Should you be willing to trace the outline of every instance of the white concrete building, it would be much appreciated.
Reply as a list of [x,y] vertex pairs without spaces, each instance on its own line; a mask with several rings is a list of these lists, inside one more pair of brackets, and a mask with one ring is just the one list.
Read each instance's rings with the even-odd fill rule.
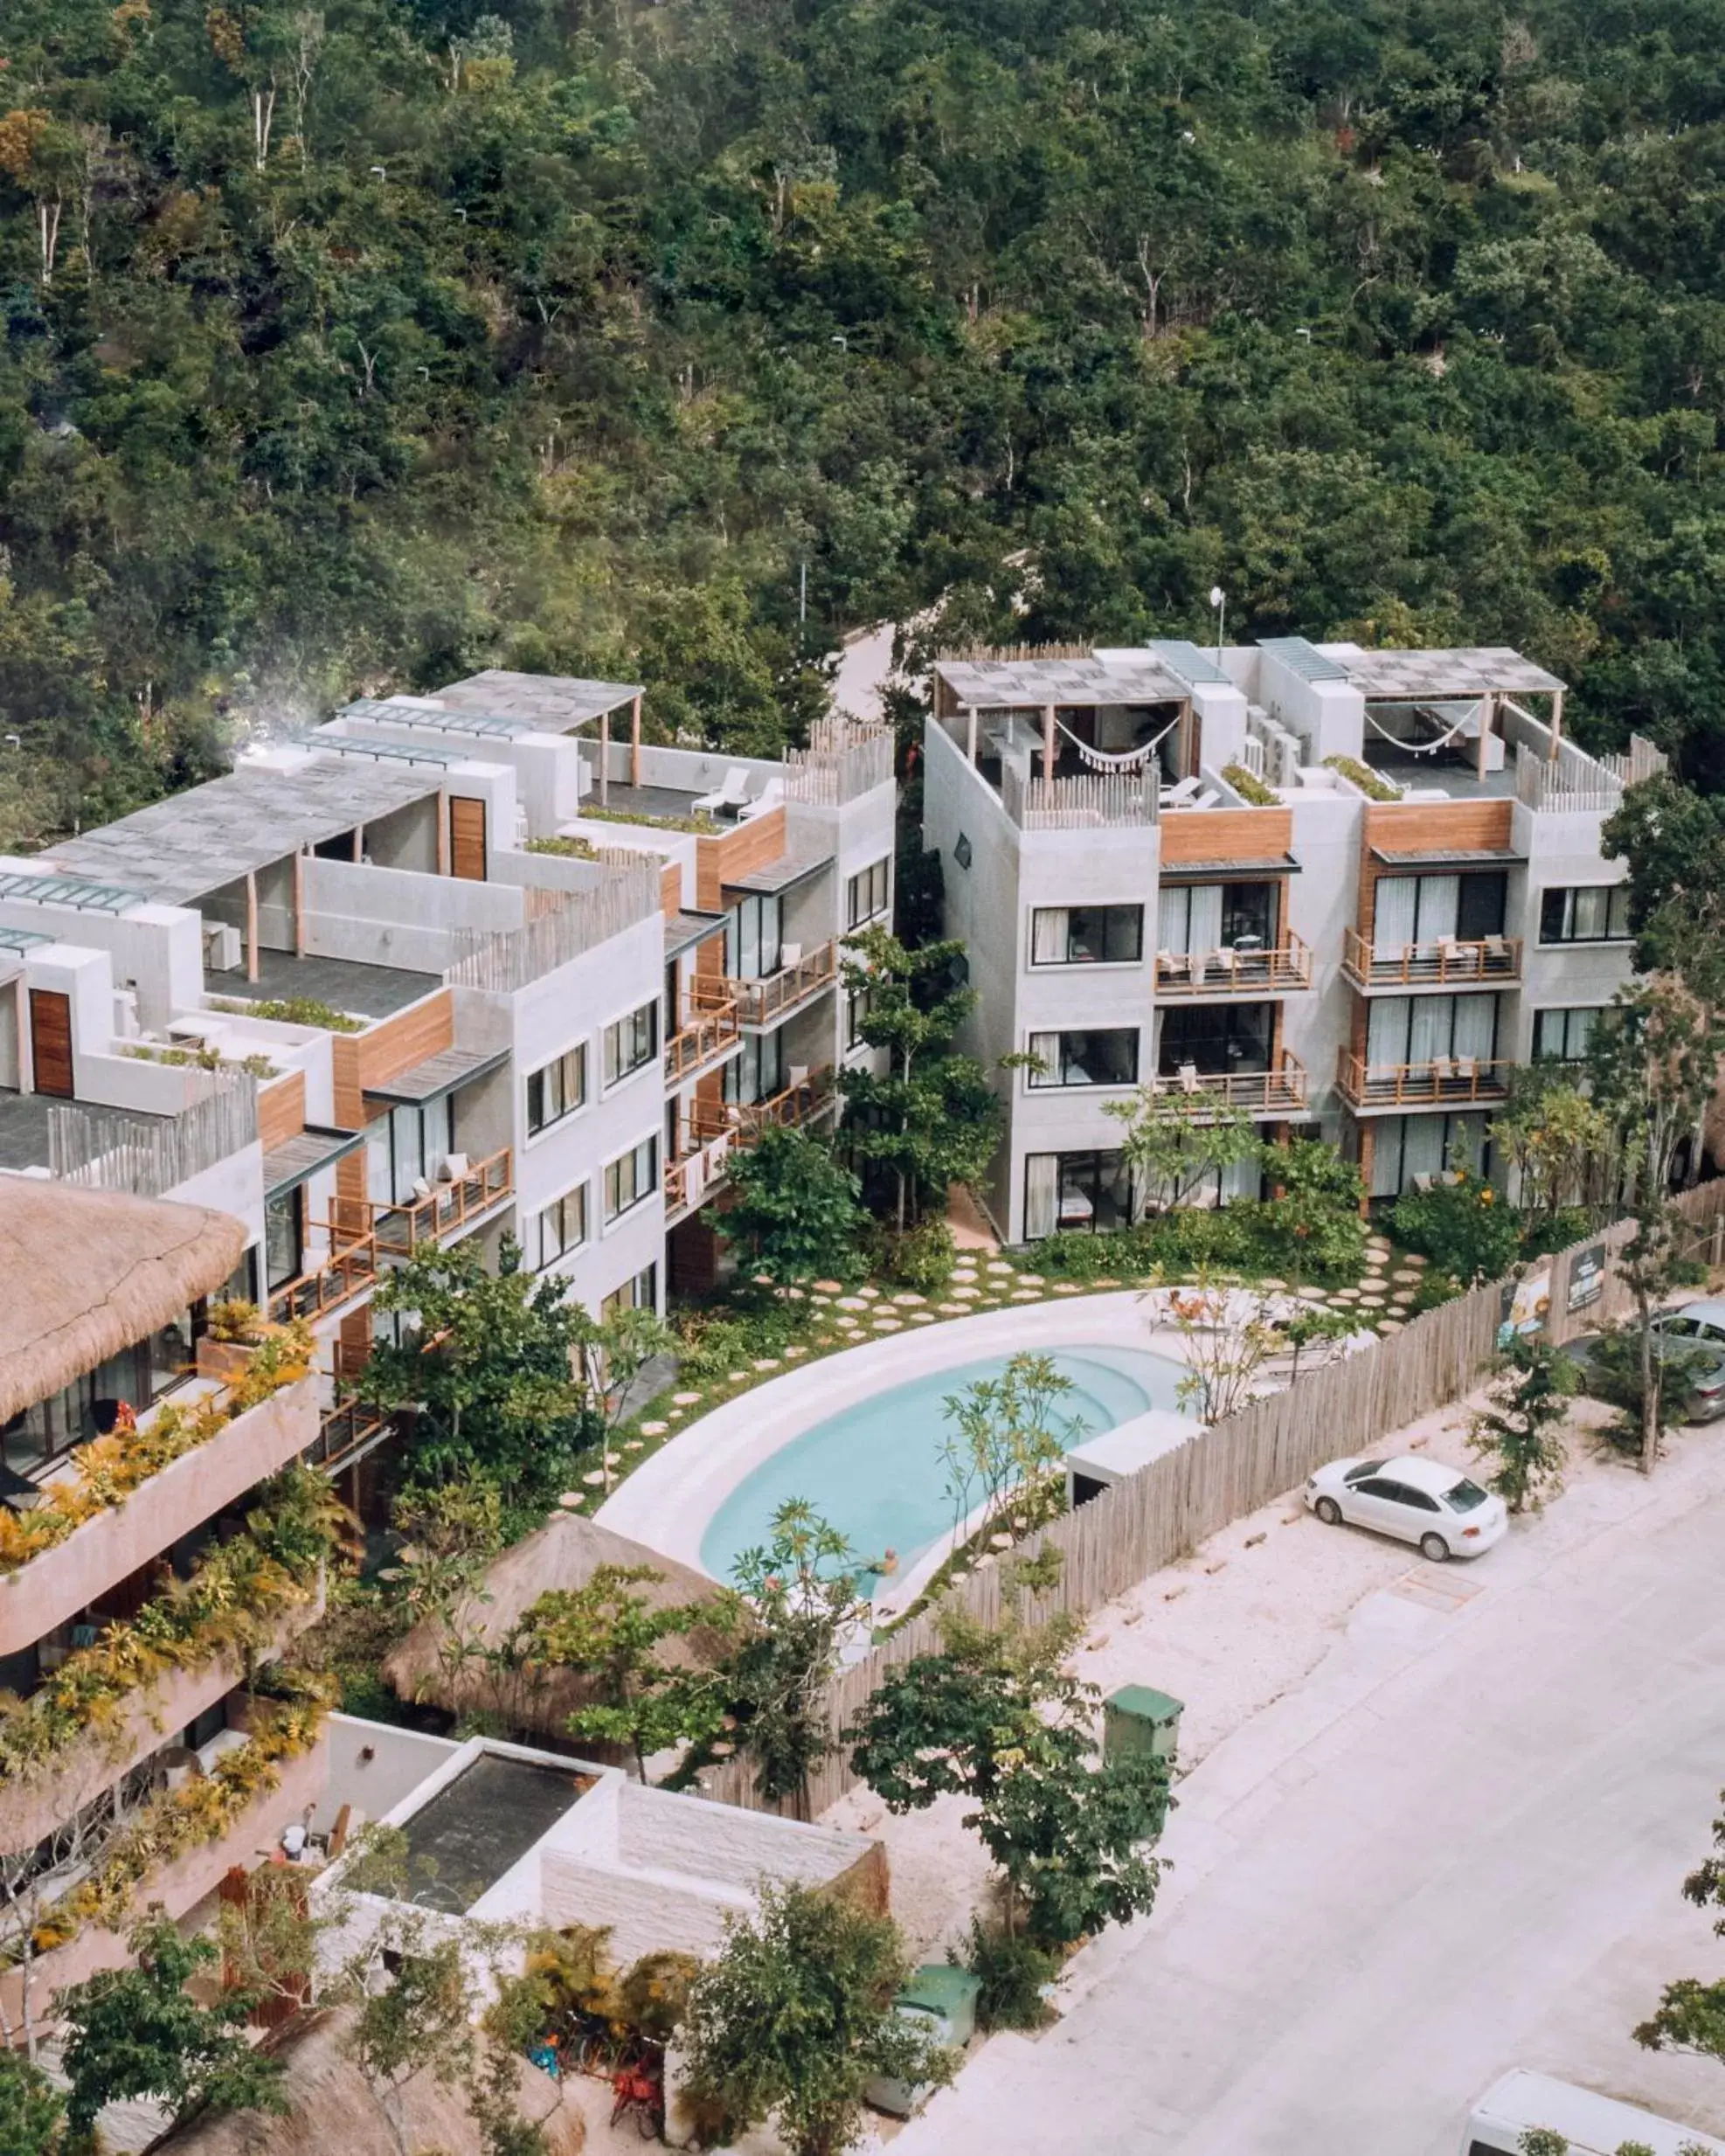
[[[1630,969],[1623,861],[1603,856],[1599,832],[1628,783],[1663,767],[1657,752],[1637,741],[1627,758],[1590,759],[1562,736],[1562,683],[1509,649],[1396,652],[1285,638],[1210,654],[1176,641],[1084,656],[939,661],[926,740],[925,842],[943,858],[947,934],[965,939],[979,1002],[967,1043],[996,1077],[1008,1120],[985,1198],[1008,1240],[1119,1224],[1133,1206],[1117,1119],[1105,1112],[1144,1085],[1242,1105],[1270,1133],[1320,1133],[1360,1162],[1373,1198],[1388,1198],[1463,1155],[1480,1163],[1513,1068],[1541,1054],[1572,1061]],[[1255,1169],[1211,1196],[1257,1195]],[[1008,1054],[1035,1057],[1038,1067],[999,1071]]]

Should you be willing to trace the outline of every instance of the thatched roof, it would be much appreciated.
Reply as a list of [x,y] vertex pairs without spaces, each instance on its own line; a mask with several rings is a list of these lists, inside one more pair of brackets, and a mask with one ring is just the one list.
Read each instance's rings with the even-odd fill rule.
[[[719,1593],[713,1581],[696,1570],[578,1515],[562,1513],[504,1554],[490,1568],[478,1598],[455,1614],[458,1634],[495,1646],[544,1593],[584,1586],[600,1566],[650,1567],[660,1576],[631,1590],[655,1608],[710,1600]],[[384,1659],[382,1674],[401,1698],[433,1703],[448,1710],[491,1712],[516,1730],[566,1737],[566,1716],[592,1698],[591,1683],[569,1671],[537,1673],[525,1681],[511,1681],[470,1662],[452,1681],[439,1652],[444,1627],[429,1619],[413,1628]],[[699,1627],[662,1641],[656,1652],[668,1667],[712,1667],[723,1660],[730,1642],[718,1630]],[[606,1749],[583,1743],[589,1752]]]
[[201,1207],[76,1187],[45,1179],[0,1175],[0,1421],[53,1394],[101,1362],[172,1321],[193,1301],[218,1289],[233,1271],[246,1244],[247,1231],[239,1219]]
[[[345,2043],[353,2009],[343,2008],[312,2013],[265,2038],[262,2049],[287,2066],[285,2090],[293,2109],[285,2118],[252,2111],[200,2120],[170,2133],[157,2146],[173,2156],[399,2156],[404,2145],[412,2156],[436,2151],[440,2156],[481,2156],[482,2142],[460,2086],[446,2086],[423,2069],[405,2084],[398,2102],[404,2131],[398,2142],[371,2086],[350,2059]],[[564,2104],[558,2084],[523,2061],[517,2075],[522,2116],[542,2125],[551,2156],[578,2156],[585,2139],[585,2119],[577,2107]]]

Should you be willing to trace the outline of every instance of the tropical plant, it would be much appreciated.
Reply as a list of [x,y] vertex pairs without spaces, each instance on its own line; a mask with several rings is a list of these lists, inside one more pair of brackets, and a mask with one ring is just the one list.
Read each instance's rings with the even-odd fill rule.
[[[1725,2065],[1725,1981],[1705,1982],[1687,1978],[1665,1986],[1657,2012],[1633,2031],[1636,2041],[1649,2049],[1673,2049],[1700,2054]],[[1725,1938],[1725,1791],[1721,1793],[1722,1810],[1712,1824],[1712,1851],[1685,1879],[1681,1889],[1684,1899],[1698,1909],[1715,1913],[1713,1928],[1716,1936]]]
[[0,2146],[11,2156],[56,2156],[62,2146],[66,2107],[64,2097],[40,2067],[10,2049],[0,2049]]
[[1531,1505],[1536,1512],[1562,1486],[1565,1459],[1562,1428],[1579,1379],[1572,1361],[1548,1341],[1536,1336],[1517,1337],[1502,1357],[1500,1374],[1486,1392],[1486,1405],[1469,1418],[1468,1443],[1475,1456],[1495,1462],[1489,1483],[1514,1515]]
[[1194,1287],[1153,1291],[1146,1297],[1153,1321],[1171,1321],[1181,1336],[1184,1372],[1176,1387],[1177,1398],[1207,1423],[1216,1423],[1244,1408],[1256,1393],[1264,1365],[1277,1349],[1282,1331],[1275,1300],[1201,1272]]
[[1000,2030],[1034,2031],[1044,2026],[1052,2017],[1044,1993],[1059,1973],[1059,1956],[1021,1935],[985,1923],[980,1917],[973,1917],[963,1953],[948,1949],[948,1960],[964,1966],[979,1980],[976,2009],[979,2026],[987,2032]]
[[1490,1182],[1458,1166],[1424,1191],[1410,1190],[1398,1197],[1389,1213],[1390,1228],[1398,1244],[1427,1258],[1431,1266],[1465,1285],[1500,1277],[1514,1261],[1521,1244],[1521,1222]]
[[895,1925],[849,1901],[792,1884],[765,1884],[757,1916],[729,1918],[724,1944],[690,1986],[682,2036],[687,2091],[729,2139],[769,2120],[795,2156],[841,2156],[860,2136],[863,2091],[876,2076],[886,2076],[915,2085],[937,2084],[951,2077],[952,2062],[923,2025],[895,2012],[895,1999],[911,1975],[911,1964]]
[[1263,1149],[1255,1122],[1244,1109],[1212,1095],[1189,1095],[1148,1085],[1126,1100],[1105,1102],[1105,1110],[1122,1124],[1120,1154],[1131,1169],[1137,1212],[1167,1212],[1186,1206],[1219,1172],[1257,1155]]
[[1008,1515],[1023,1519],[1027,1526],[1040,1525],[1058,1505],[1056,1470],[1084,1430],[1081,1418],[1063,1412],[1061,1404],[1076,1387],[1047,1355],[1018,1354],[1009,1357],[999,1377],[973,1380],[942,1402],[946,1429],[938,1446],[956,1536],[965,1531],[985,1539],[1001,1529]]
[[827,1140],[798,1127],[771,1126],[731,1163],[731,1199],[722,1218],[723,1233],[739,1251],[745,1268],[782,1286],[829,1275],[842,1280],[859,1276],[862,1269],[860,1242],[867,1217],[860,1203],[858,1180],[835,1158]]

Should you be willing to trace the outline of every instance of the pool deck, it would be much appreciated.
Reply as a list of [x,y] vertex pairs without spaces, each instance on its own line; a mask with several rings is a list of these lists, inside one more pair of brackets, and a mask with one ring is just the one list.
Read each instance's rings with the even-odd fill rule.
[[[830,1416],[890,1388],[994,1355],[1096,1347],[1131,1348],[1183,1361],[1183,1341],[1176,1329],[1151,1324],[1138,1290],[1001,1309],[889,1335],[815,1360],[713,1408],[636,1468],[595,1515],[599,1523],[703,1572],[702,1542],[717,1512],[738,1485],[763,1461]],[[905,1583],[895,1582],[894,1601],[903,1600]]]

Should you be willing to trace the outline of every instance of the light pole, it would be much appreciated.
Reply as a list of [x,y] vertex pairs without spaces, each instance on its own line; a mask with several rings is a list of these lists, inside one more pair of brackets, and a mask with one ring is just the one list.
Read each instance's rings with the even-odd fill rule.
[[1216,645],[1217,659],[1219,664],[1223,647],[1223,634],[1225,624],[1225,593],[1219,585],[1212,586],[1209,594],[1209,602],[1217,617],[1217,639]]

